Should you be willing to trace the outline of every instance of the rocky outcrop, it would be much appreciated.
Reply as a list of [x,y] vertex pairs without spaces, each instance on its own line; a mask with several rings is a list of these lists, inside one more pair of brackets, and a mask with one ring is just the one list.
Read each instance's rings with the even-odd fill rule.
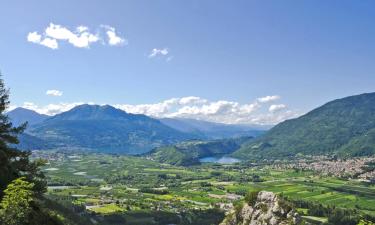
[[258,193],[256,201],[253,206],[249,205],[248,203],[244,203],[243,207],[238,207],[230,213],[220,225],[298,225],[302,224],[301,218],[297,212],[292,208],[290,204],[273,193],[269,192],[262,191]]

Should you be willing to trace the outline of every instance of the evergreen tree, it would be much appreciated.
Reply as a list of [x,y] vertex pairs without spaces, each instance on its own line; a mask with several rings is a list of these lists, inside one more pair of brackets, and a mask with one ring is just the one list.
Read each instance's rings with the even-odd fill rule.
[[21,151],[16,148],[16,146],[19,142],[18,137],[25,129],[27,125],[26,123],[18,127],[14,127],[6,113],[6,111],[9,106],[9,90],[5,86],[5,85],[0,73],[0,199],[2,198],[4,189],[7,187],[10,182],[20,177],[25,177],[27,181],[34,183],[34,191],[41,194],[45,189],[45,183],[43,173],[38,169],[41,164],[41,161],[30,162],[29,157],[31,152]]

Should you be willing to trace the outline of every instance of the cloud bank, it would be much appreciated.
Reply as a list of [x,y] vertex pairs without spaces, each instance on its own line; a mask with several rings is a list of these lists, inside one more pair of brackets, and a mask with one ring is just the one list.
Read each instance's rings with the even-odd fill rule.
[[[245,124],[268,125],[273,125],[285,120],[299,116],[300,114],[293,110],[289,110],[285,104],[269,104],[270,101],[268,96],[256,99],[253,102],[242,104],[238,102],[224,100],[212,101],[196,96],[187,96],[189,97],[173,98],[156,103],[148,104],[138,104],[134,105],[130,104],[116,104],[112,106],[130,113],[137,114],[143,114],[157,118],[175,118],[173,117],[196,119],[229,124]],[[69,110],[78,105],[84,104],[84,102],[66,103],[51,104],[44,106],[39,106],[30,102],[26,102],[21,106],[38,112],[43,114],[54,115]],[[272,101],[276,101],[280,99],[279,95],[277,98],[272,98]],[[269,99],[266,101],[263,99]],[[95,104],[91,102],[90,104]]]
[[70,29],[61,25],[50,23],[48,27],[45,28],[43,32],[39,34],[37,31],[29,32],[27,36],[27,41],[32,43],[41,45],[53,49],[58,49],[61,42],[66,42],[77,48],[88,48],[94,43],[101,41],[102,44],[107,44],[111,46],[119,46],[127,44],[127,40],[117,34],[115,28],[107,25],[101,25],[99,29],[94,33],[90,32],[90,29],[86,26],[79,26],[74,29]]

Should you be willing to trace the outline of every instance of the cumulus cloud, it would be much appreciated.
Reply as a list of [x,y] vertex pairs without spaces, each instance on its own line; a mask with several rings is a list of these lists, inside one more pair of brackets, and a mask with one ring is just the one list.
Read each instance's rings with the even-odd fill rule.
[[257,99],[252,102],[243,104],[238,102],[222,100],[216,101],[210,101],[206,99],[194,96],[190,96],[186,97],[169,99],[159,103],[135,105],[123,104],[113,105],[116,107],[130,113],[141,114],[159,118],[167,117],[171,118],[175,117],[182,118],[186,118],[204,120],[214,122],[233,124],[267,124],[272,125],[287,119],[295,117],[299,115],[298,113],[291,110],[285,111],[286,105],[282,104],[273,106],[269,108],[265,107],[262,102]]
[[62,96],[63,94],[63,92],[58,90],[47,90],[46,93],[46,95],[53,96]]
[[[241,103],[234,101],[220,100],[216,101],[212,101],[196,96],[186,96],[188,97],[172,98],[155,103],[147,104],[116,104],[112,106],[132,114],[145,114],[145,115],[157,118],[184,118],[195,119],[228,124],[243,124],[266,125],[273,125],[285,120],[299,116],[301,114],[292,110],[286,110],[287,106],[283,104],[269,106],[260,102],[256,99],[248,103]],[[66,103],[51,104],[44,106],[38,106],[34,103],[24,102],[23,107],[33,110],[43,114],[52,115],[66,111],[78,105],[84,104],[84,102]]]
[[[152,49],[152,50],[148,57],[151,58],[155,57],[159,55],[160,56],[165,56],[169,54],[169,52],[167,48],[159,49],[156,48]],[[173,58],[171,58],[167,61],[169,61]]]
[[46,28],[45,32],[46,36],[47,36],[56,40],[65,40],[67,41],[74,46],[80,48],[87,48],[89,47],[91,43],[98,42],[99,38],[98,34],[93,34],[89,32],[87,27],[81,26],[77,27],[76,31],[71,31],[67,28],[60,25],[56,25],[52,23],[50,23],[49,27]]
[[102,26],[106,29],[107,29],[106,33],[108,38],[108,44],[112,46],[117,46],[127,44],[127,40],[117,35],[116,32],[115,28],[107,25]]
[[42,39],[42,35],[41,35],[36,32],[30,32],[27,37],[27,40],[30,42],[37,44],[39,44],[52,49],[56,49],[58,48],[58,44],[56,40],[57,39],[53,39],[46,37]]
[[261,103],[266,103],[274,101],[279,100],[281,97],[277,95],[273,95],[271,96],[266,96],[256,99]]
[[269,108],[269,112],[276,112],[282,110],[286,108],[286,105],[282,104],[274,104],[276,105],[271,105]]
[[42,36],[36,32],[30,32],[27,37],[27,39],[29,42],[36,43],[40,43],[41,41]]
[[[59,49],[59,43],[64,41],[78,48],[89,48],[91,44],[98,42],[101,39],[103,44],[107,43],[112,46],[116,46],[121,45],[125,43],[125,39],[117,35],[114,28],[109,26],[100,26],[101,30],[95,33],[90,32],[89,28],[86,26],[79,26],[72,30],[68,28],[58,24],[50,23],[48,27],[44,31],[41,35],[36,31],[28,33],[27,40],[32,43],[39,44],[52,49]],[[106,32],[107,38],[103,38],[100,34]]]

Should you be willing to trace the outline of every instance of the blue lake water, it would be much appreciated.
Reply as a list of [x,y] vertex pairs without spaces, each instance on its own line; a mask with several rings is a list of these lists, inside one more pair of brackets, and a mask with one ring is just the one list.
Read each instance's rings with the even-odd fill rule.
[[199,161],[203,163],[214,163],[227,164],[231,164],[236,163],[241,161],[239,159],[227,156],[216,156],[212,157],[208,157],[200,158]]

